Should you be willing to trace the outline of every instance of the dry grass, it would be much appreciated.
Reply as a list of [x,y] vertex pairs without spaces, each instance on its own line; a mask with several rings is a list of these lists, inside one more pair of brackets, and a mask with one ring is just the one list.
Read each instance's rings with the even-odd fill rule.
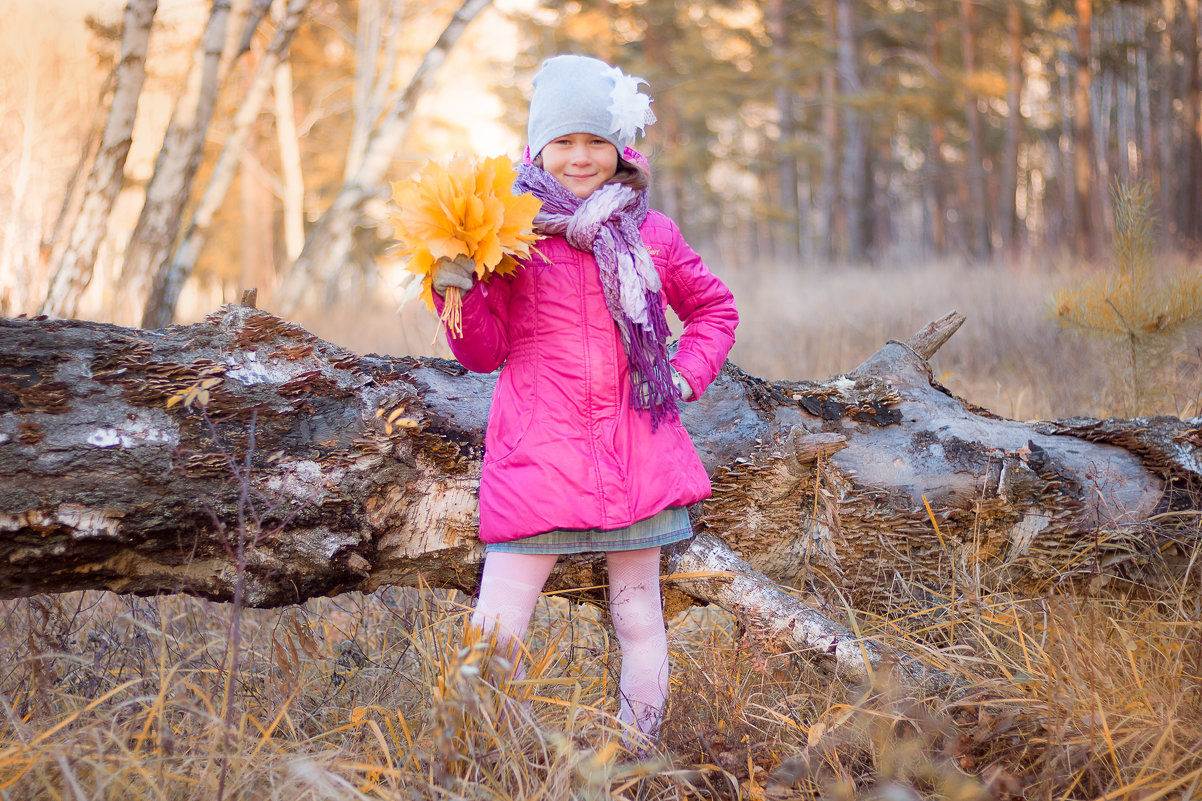
[[[966,315],[967,322],[933,359],[936,376],[957,395],[1011,419],[1052,419],[1078,415],[1106,417],[1122,410],[1126,397],[1126,359],[1113,342],[1062,328],[1054,319],[1053,298],[1058,289],[1084,280],[1094,272],[1070,265],[1023,269],[934,263],[883,268],[854,267],[801,269],[764,266],[727,269],[716,263],[711,266],[733,289],[742,319],[730,359],[752,375],[773,380],[821,379],[850,370],[891,339],[905,339],[929,322],[954,309]],[[396,276],[384,276],[375,290],[355,303],[300,314],[296,321],[320,336],[360,352],[450,356],[435,319],[418,301],[396,310]],[[1163,361],[1154,368],[1146,413],[1202,416],[1202,336],[1195,330],[1163,354]],[[1181,265],[1165,263],[1166,272]]]
[[[369,597],[351,595],[278,610],[245,610],[242,615],[244,649],[236,677],[227,676],[230,607],[182,597],[143,599],[79,593],[6,602],[3,607],[5,662],[0,689],[6,726],[0,745],[0,797],[7,799],[263,799],[384,799],[989,798],[1185,798],[1202,788],[1202,610],[1192,587],[1159,592],[1054,594],[1036,599],[969,592],[931,610],[900,610],[886,619],[856,613],[860,629],[972,678],[974,691],[956,698],[925,698],[885,685],[851,686],[821,673],[802,655],[779,651],[717,609],[692,609],[671,623],[672,689],[661,753],[639,761],[630,755],[614,715],[617,653],[600,611],[549,598],[538,608],[528,674],[513,682],[504,664],[464,633],[465,598],[454,593],[393,588]],[[225,693],[234,692],[232,726],[224,725]],[[1194,552],[1191,570],[1196,577],[1202,553]]]
[[[954,393],[1011,419],[1051,419],[1076,415],[1105,417],[1115,413],[1124,397],[1123,370],[1115,371],[1114,343],[1062,328],[1054,318],[1052,300],[1057,289],[1080,281],[1092,273],[1082,268],[1047,266],[1039,270],[972,266],[945,263],[899,268],[845,268],[834,271],[765,271],[758,274],[740,273],[728,278],[744,313],[732,359],[754,375],[774,379],[820,379],[850,370],[890,339],[906,339],[929,322],[955,309],[968,317],[964,326],[933,358],[934,374]],[[1187,416],[1202,414],[1202,349],[1196,336],[1169,350],[1155,374],[1157,383],[1147,411]]]

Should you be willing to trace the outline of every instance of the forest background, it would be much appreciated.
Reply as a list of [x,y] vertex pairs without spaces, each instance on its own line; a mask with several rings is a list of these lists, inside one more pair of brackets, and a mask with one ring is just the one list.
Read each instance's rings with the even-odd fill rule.
[[[415,300],[388,227],[388,184],[453,153],[521,156],[530,77],[547,54],[591,52],[647,80],[658,117],[643,146],[654,168],[653,204],[670,214],[735,293],[742,319],[732,361],[762,379],[819,379],[849,370],[881,346],[956,308],[968,322],[934,357],[935,376],[962,398],[1014,419],[1147,414],[1202,415],[1202,346],[1195,326],[1202,290],[1196,247],[1202,236],[1202,77],[1199,0],[638,0],[466,0],[0,0],[0,314],[74,317],[150,327],[194,321],[257,287],[258,305],[356,352],[448,356],[436,318]],[[47,594],[0,604],[0,797],[216,799],[519,798],[1196,798],[1202,783],[1202,620],[1195,583],[1102,592],[1105,576],[1024,596],[975,571],[972,553],[950,567],[951,592],[886,609],[846,608],[842,623],[966,679],[985,701],[960,703],[830,677],[808,657],[763,640],[716,607],[690,609],[670,621],[673,680],[661,754],[649,761],[625,758],[613,709],[617,656],[603,613],[550,598],[539,605],[530,672],[512,697],[481,688],[476,651],[461,648],[465,596],[395,587],[262,611],[175,595],[146,598],[99,593]],[[1167,519],[1197,571],[1198,521]]]
[[[84,317],[130,325],[193,321],[255,286],[262,305],[356,351],[448,355],[426,310],[409,298],[387,222],[387,183],[456,152],[521,156],[529,80],[543,57],[559,52],[592,52],[647,80],[659,120],[642,144],[654,167],[653,204],[674,218],[714,270],[734,287],[745,319],[732,360],[763,378],[820,378],[849,368],[885,341],[955,308],[969,315],[969,325],[936,365],[951,389],[1016,419],[1086,413],[1198,413],[1198,350],[1174,341],[1154,379],[1163,389],[1133,402],[1129,378],[1115,378],[1108,339],[1083,338],[1058,326],[1053,295],[1113,266],[1114,188],[1137,185],[1147,190],[1155,270],[1198,269],[1190,254],[1202,232],[1202,90],[1197,1],[979,0],[686,3],[679,0],[466,3],[474,16],[438,70],[410,81],[460,4],[428,0],[211,4],[197,0],[162,1],[150,29],[145,75],[111,212],[98,215],[85,204],[119,64],[123,2],[5,0],[3,91],[0,96],[0,312]],[[164,302],[154,283],[174,269],[176,299]],[[277,38],[294,6],[295,37],[280,52]],[[268,18],[246,37],[245,20],[270,5]],[[213,31],[218,7],[230,7],[233,16]],[[71,243],[90,243],[90,258]]]

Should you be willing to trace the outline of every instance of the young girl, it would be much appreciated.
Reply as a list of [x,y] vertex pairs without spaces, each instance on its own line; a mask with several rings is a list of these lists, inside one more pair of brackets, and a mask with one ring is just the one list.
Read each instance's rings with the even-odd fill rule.
[[[467,369],[488,373],[502,366],[490,409],[479,498],[480,538],[488,546],[473,623],[513,646],[523,638],[538,597],[560,553],[606,552],[611,618],[621,647],[620,718],[650,738],[657,734],[668,687],[668,652],[659,585],[660,547],[692,536],[686,506],[710,496],[709,478],[679,417],[677,399],[696,400],[717,375],[733,342],[738,318],[731,293],[705,266],[670,219],[647,207],[648,175],[642,155],[627,147],[637,130],[654,121],[649,98],[638,91],[639,81],[596,59],[569,55],[547,59],[535,79],[528,124],[529,155],[520,168],[514,192],[530,191],[544,202],[535,229],[546,237],[537,244],[537,253],[510,276],[475,285],[470,261],[443,261],[432,280],[437,297],[451,285],[463,289],[462,338],[448,338],[453,353]],[[683,321],[683,334],[670,357],[665,302]]]

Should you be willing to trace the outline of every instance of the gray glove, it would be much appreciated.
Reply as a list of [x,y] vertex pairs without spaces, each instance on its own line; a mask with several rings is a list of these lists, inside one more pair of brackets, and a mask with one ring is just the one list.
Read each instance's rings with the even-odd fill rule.
[[465,292],[471,289],[475,281],[475,262],[467,256],[457,256],[454,260],[442,259],[435,268],[432,279],[432,285],[433,291],[442,296],[450,286],[456,287]]
[[693,390],[687,381],[673,367],[671,374],[673,383],[680,393],[681,399],[687,401],[693,398]]

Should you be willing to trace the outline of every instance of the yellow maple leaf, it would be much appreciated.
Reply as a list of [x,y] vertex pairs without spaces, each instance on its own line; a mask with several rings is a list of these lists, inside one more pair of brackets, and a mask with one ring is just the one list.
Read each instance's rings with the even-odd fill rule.
[[[392,198],[395,210],[390,218],[399,244],[398,253],[405,261],[408,270],[422,277],[422,297],[433,310],[432,278],[439,261],[465,255],[474,261],[477,278],[485,280],[496,274],[510,274],[518,267],[517,259],[530,257],[531,245],[541,238],[533,231],[533,222],[542,202],[528,193],[515,195],[512,188],[517,173],[511,160],[504,156],[482,159],[458,156],[446,163],[427,162],[413,179],[392,183]],[[447,292],[443,321],[458,314],[459,302],[458,291],[453,289]]]

